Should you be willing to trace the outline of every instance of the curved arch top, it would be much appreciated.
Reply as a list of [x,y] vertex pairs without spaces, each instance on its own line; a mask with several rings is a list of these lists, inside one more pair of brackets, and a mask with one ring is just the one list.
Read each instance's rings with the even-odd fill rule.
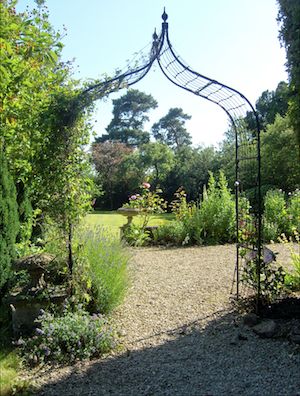
[[[137,64],[129,65],[127,71],[118,74],[114,77],[105,81],[90,86],[84,90],[81,94],[85,96],[91,96],[95,100],[99,98],[103,95],[137,83],[146,76],[155,61],[157,61],[162,72],[172,83],[196,95],[214,103],[223,109],[230,118],[232,122],[236,122],[240,118],[246,116],[247,112],[251,112],[256,116],[255,109],[247,98],[237,90],[217,81],[217,80],[207,77],[195,71],[185,64],[176,53],[170,41],[168,25],[167,21],[168,17],[164,8],[162,16],[163,21],[160,36],[154,30],[152,46],[149,54],[142,54],[141,61]],[[258,119],[256,119],[257,129],[259,129]]]

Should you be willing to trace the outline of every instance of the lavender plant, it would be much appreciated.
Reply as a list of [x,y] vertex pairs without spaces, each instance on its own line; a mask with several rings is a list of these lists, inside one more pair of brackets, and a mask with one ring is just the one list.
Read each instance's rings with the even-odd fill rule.
[[104,316],[95,314],[92,316],[79,306],[73,311],[67,304],[62,314],[58,314],[42,311],[37,320],[38,326],[35,331],[35,335],[27,339],[20,339],[15,343],[21,347],[21,351],[25,359],[29,365],[36,365],[49,362],[56,363],[71,363],[76,361],[98,357],[107,352],[114,346],[114,339],[113,332],[107,320]]

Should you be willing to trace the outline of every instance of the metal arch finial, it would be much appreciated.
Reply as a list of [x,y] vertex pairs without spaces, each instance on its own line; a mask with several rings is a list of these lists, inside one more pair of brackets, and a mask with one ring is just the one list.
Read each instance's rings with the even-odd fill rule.
[[158,36],[156,32],[156,27],[153,34],[153,36],[152,36],[154,41],[156,41],[158,38]]
[[165,8],[164,6],[164,11],[162,15],[162,18],[164,22],[166,22],[168,18],[168,16],[165,10]]

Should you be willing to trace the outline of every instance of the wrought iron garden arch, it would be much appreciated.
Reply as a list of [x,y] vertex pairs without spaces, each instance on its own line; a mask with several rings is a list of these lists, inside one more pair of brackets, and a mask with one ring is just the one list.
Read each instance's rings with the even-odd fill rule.
[[[216,104],[225,111],[231,122],[235,135],[235,182],[234,187],[235,191],[236,219],[236,267],[235,274],[237,299],[240,294],[240,273],[242,265],[241,249],[249,251],[248,257],[255,263],[256,279],[256,291],[257,303],[261,299],[261,284],[260,277],[263,261],[261,207],[261,178],[260,171],[261,167],[260,148],[260,128],[257,113],[248,99],[238,91],[213,79],[204,76],[193,70],[182,61],[173,48],[169,38],[168,23],[168,16],[164,9],[162,28],[160,35],[154,32],[152,45],[150,53],[143,57],[140,63],[128,68],[127,72],[119,73],[113,78],[88,87],[80,95],[83,100],[95,100],[123,88],[135,84],[145,77],[150,70],[154,62],[158,63],[160,69],[167,79],[177,86],[189,92]],[[246,173],[252,176],[251,185],[246,186],[254,191],[256,205],[253,206],[251,222],[251,237],[242,241],[238,237],[245,227],[245,222],[241,220],[240,200],[243,189],[244,177]],[[243,123],[244,118],[251,113],[256,128],[249,132]]]

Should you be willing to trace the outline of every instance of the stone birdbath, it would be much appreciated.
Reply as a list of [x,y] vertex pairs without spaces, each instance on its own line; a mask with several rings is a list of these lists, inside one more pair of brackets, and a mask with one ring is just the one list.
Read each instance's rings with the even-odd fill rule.
[[60,305],[67,296],[67,291],[62,285],[58,285],[51,287],[46,283],[44,277],[51,264],[55,259],[54,255],[44,253],[27,256],[17,261],[13,264],[13,269],[17,271],[26,270],[29,275],[29,282],[25,287],[13,290],[6,300],[11,307],[13,331],[15,336],[19,336],[21,334],[30,334],[35,326],[35,320],[39,315],[41,309],[45,309],[51,304]]
[[132,222],[134,216],[135,216],[139,215],[140,211],[138,208],[130,208],[122,207],[117,210],[117,212],[120,214],[126,217],[127,217],[127,223],[120,227],[120,237],[122,238],[124,231],[127,227],[129,227]]

